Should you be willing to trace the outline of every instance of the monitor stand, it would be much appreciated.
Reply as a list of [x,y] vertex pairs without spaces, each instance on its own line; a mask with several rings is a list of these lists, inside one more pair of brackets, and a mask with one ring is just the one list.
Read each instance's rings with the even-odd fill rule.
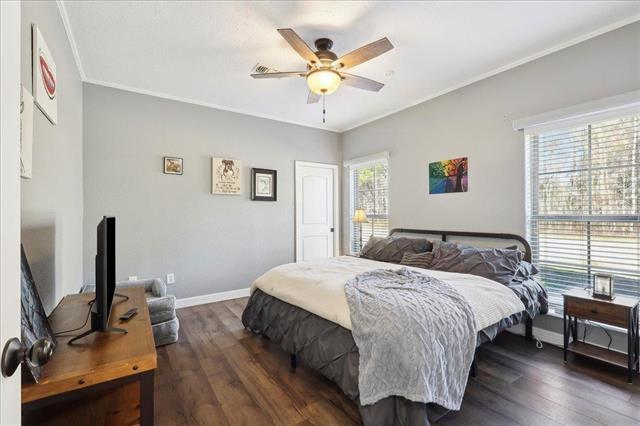
[[[89,335],[99,330],[91,329],[72,338],[67,344],[72,345],[73,342]],[[127,330],[120,328],[114,327],[110,327],[103,332],[117,332],[127,334]],[[129,300],[129,296],[117,293],[114,293],[114,297],[119,297],[124,299],[124,301]],[[87,303],[90,305],[96,301],[93,299]]]
[[129,300],[129,296],[118,293],[114,293],[114,297],[118,297],[122,298],[126,301],[127,300]]
[[[114,297],[119,297],[124,299],[124,301],[125,301],[129,300],[129,296],[117,293],[114,293]],[[95,302],[95,298],[86,303],[90,305],[93,304]]]
[[[77,340],[87,336],[95,332],[96,332],[100,331],[98,330],[91,329],[78,335],[74,337],[70,340],[66,344],[72,345],[73,342]],[[120,328],[114,327],[110,327],[103,332],[107,333],[112,332],[117,332],[125,334],[129,333],[127,331],[127,330]]]

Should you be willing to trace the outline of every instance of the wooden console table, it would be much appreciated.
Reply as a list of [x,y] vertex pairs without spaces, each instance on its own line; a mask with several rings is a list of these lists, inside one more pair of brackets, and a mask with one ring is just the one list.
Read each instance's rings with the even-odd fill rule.
[[[66,425],[81,424],[152,425],[154,413],[154,374],[157,364],[155,347],[146,299],[142,288],[118,289],[119,293],[129,296],[128,300],[114,299],[109,324],[113,326],[126,329],[129,333],[95,333],[75,342],[71,346],[66,343],[74,336],[88,329],[89,324],[84,328],[57,338],[57,346],[51,359],[45,366],[39,383],[34,383],[28,374],[23,375],[22,396],[23,424]],[[54,332],[72,329],[82,325],[90,308],[89,303],[94,297],[94,292],[65,296],[49,317],[50,324]],[[132,307],[138,307],[138,313],[128,322],[120,323],[119,317]]]
[[[564,361],[567,362],[567,351],[627,369],[627,379],[630,384],[633,380],[634,370],[640,373],[640,339],[639,332],[640,300],[634,298],[618,295],[612,301],[593,298],[590,293],[582,289],[573,289],[563,293],[564,303]],[[578,334],[578,319],[598,322],[624,328],[627,330],[627,354],[621,353],[580,341]]]

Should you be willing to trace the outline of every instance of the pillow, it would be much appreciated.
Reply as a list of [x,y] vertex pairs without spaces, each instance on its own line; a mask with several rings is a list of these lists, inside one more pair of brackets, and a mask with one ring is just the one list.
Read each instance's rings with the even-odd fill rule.
[[360,252],[360,257],[384,262],[399,263],[405,253],[420,253],[429,251],[433,248],[431,242],[426,239],[401,237],[396,238],[390,237],[383,238],[372,236]]
[[446,242],[438,242],[433,249],[434,257],[431,265],[431,269],[451,272],[466,273],[481,276],[498,282],[508,286],[519,268],[523,258],[523,253],[519,250],[495,248],[480,248],[458,243]]
[[512,279],[513,282],[522,283],[530,279],[533,279],[534,276],[539,273],[538,268],[532,264],[526,261],[522,261],[513,278]]
[[400,263],[402,265],[421,268],[425,269],[429,269],[433,260],[433,252],[414,253],[410,253],[406,252],[403,256]]

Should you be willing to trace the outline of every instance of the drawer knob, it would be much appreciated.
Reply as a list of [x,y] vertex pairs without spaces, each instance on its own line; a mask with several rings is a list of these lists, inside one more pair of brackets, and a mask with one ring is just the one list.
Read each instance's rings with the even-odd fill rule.
[[79,380],[78,383],[78,384],[82,385],[85,384],[85,378],[84,380],[83,378]]
[[136,365],[134,365],[133,368],[134,371],[138,370],[139,367]]
[[598,313],[597,309],[593,309],[592,308],[591,313],[596,314]]

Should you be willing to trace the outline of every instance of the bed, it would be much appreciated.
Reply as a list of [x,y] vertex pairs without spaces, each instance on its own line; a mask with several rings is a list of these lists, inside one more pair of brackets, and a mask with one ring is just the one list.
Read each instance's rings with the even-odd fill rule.
[[[399,268],[397,264],[377,262],[348,256],[342,256],[334,259],[298,266],[291,264],[276,268],[273,276],[287,277],[281,283],[258,279],[252,288],[252,294],[241,318],[246,328],[275,342],[291,355],[292,368],[299,361],[323,375],[338,385],[343,392],[358,405],[364,425],[427,425],[449,411],[433,403],[427,404],[392,395],[369,405],[361,405],[358,378],[360,357],[345,309],[344,302],[335,291],[329,292],[319,284],[322,279],[339,283],[349,273],[353,275],[363,270]],[[532,339],[532,318],[548,311],[547,296],[543,286],[534,278],[513,280],[508,287],[522,303],[524,310],[507,316],[483,328],[477,333],[476,346],[493,340],[497,334],[517,324],[525,323],[526,339]],[[441,241],[463,240],[478,245],[482,244],[497,247],[504,246],[506,240],[516,243],[523,253],[523,260],[531,263],[531,248],[527,241],[520,236],[509,234],[403,229],[393,229],[389,236],[435,236]],[[295,288],[298,279],[303,284],[301,269],[306,275],[306,296],[302,298],[302,293],[286,293],[287,287]],[[463,274],[439,273],[422,270],[433,275],[464,282],[466,278]],[[469,374],[475,375],[475,358]],[[287,270],[286,275],[278,274],[277,268]],[[477,298],[477,293],[471,295],[467,298]],[[318,278],[315,282],[312,274],[317,274]],[[469,291],[480,291],[470,286]]]

